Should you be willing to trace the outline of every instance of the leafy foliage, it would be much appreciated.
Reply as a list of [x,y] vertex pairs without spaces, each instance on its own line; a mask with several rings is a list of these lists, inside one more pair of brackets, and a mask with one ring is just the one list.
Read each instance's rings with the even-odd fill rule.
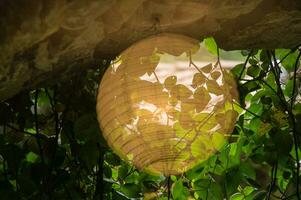
[[[228,142],[214,155],[204,162],[180,176],[165,177],[161,176],[153,176],[137,170],[121,160],[109,149],[101,136],[96,119],[95,108],[96,91],[99,79],[110,62],[104,62],[100,69],[86,72],[65,82],[59,83],[52,87],[42,88],[32,91],[25,91],[12,98],[0,103],[0,193],[1,199],[140,199],[214,199],[218,200],[223,199],[237,200],[244,199],[300,199],[301,188],[300,165],[301,106],[300,87],[300,50],[296,48],[289,50],[280,49],[274,50],[250,50],[241,52],[245,57],[245,62],[233,67],[232,72],[236,78],[240,96],[240,106],[243,111]],[[170,77],[164,84],[168,87],[174,84],[174,78]],[[195,77],[195,85],[203,81],[203,77]],[[209,48],[215,48],[210,39]]]

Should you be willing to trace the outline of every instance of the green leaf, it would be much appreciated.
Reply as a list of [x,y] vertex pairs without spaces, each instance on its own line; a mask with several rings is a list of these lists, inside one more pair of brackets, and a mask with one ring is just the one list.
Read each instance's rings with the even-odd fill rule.
[[283,174],[283,178],[285,179],[289,179],[291,175],[291,172],[287,171],[284,171]]
[[253,192],[254,190],[254,188],[250,186],[246,186],[243,190],[243,194],[246,196],[247,196]]
[[[270,87],[274,89],[273,90],[277,91],[277,86],[276,82],[275,77],[273,74],[273,73],[270,72],[266,77],[266,81],[267,85],[265,84],[264,83],[264,88],[265,88],[272,93],[274,92],[270,89]],[[268,85],[270,86],[267,86]]]
[[254,169],[251,165],[250,163],[241,163],[240,168],[239,167],[241,174],[242,174],[247,178],[249,178],[253,180],[257,179],[256,178],[256,173]]
[[29,152],[26,156],[26,160],[29,162],[33,163],[37,161],[39,157],[38,155],[33,152]]
[[[262,103],[253,103],[248,109],[249,111],[257,115],[261,115],[262,111],[263,111],[263,107]],[[254,117],[254,115],[248,112],[247,111],[246,116],[250,117]]]
[[118,176],[120,179],[124,179],[128,174],[129,170],[128,165],[124,164],[120,166],[118,170]]
[[[259,125],[258,134],[262,136],[263,135],[267,134],[272,128],[272,125],[269,123],[265,123],[261,121]],[[271,116],[269,114],[271,113],[266,113],[268,114],[263,114],[263,115],[262,119],[263,118],[269,119],[267,118]]]
[[231,169],[225,174],[225,183],[224,183],[226,187],[225,189],[226,189],[228,195],[231,194],[233,194],[236,190],[237,192],[237,187],[238,187],[240,183],[242,178],[244,178],[241,175],[240,170],[237,170],[239,169],[235,167]]
[[244,195],[240,193],[237,193],[233,194],[230,198],[230,200],[243,200],[244,199]]
[[[301,103],[296,103],[293,107],[293,112],[295,116],[299,115],[299,120],[301,123],[301,116],[300,118],[301,114]],[[298,118],[297,119],[298,121]]]
[[107,163],[113,166],[117,166],[120,165],[121,160],[120,159],[117,155],[112,152],[107,152],[105,155],[105,158],[106,162],[109,162]]
[[103,169],[103,173],[106,178],[110,179],[112,176],[112,169],[106,164],[105,164]]
[[221,149],[220,156],[219,158],[222,163],[221,163],[225,169],[226,168],[235,167],[233,166],[239,165],[240,161],[240,156],[242,148],[242,144],[244,143],[245,139],[241,137],[242,138],[239,138],[238,142],[232,143],[229,145],[225,145],[225,148]]
[[[260,126],[261,122],[259,118],[253,118],[248,125],[245,126],[247,127],[255,133],[258,133],[258,131],[260,128]],[[258,135],[260,135],[259,133]]]
[[289,79],[291,80],[288,80],[285,86],[284,92],[285,96],[290,97],[292,96],[293,88],[293,83],[294,83],[293,79]]
[[128,200],[129,198],[123,194],[117,191],[113,191],[112,194],[112,199],[117,200]]
[[175,182],[177,181],[177,177],[173,175],[172,176],[171,174],[170,179]]
[[216,43],[213,37],[209,37],[204,39],[205,46],[209,52],[216,56],[218,55],[217,50],[218,52],[218,48]]
[[217,132],[213,134],[212,139],[212,143],[215,149],[220,149],[225,143],[226,142],[225,137],[221,134]]
[[[284,59],[281,64],[287,71],[293,71],[294,69],[295,63],[298,55],[298,51],[291,52],[291,50],[289,49],[277,49],[276,52],[276,57],[280,60]],[[289,54],[288,55],[288,56],[285,55]]]
[[266,50],[262,50],[260,53],[260,61],[265,62],[269,62],[269,57]]
[[[45,90],[40,90],[38,99],[38,103],[37,101],[39,107],[46,106],[50,106],[50,101],[48,95],[47,95]],[[48,91],[50,94],[51,97],[52,95],[51,96],[52,91]]]
[[204,168],[202,165],[198,165],[194,167],[186,172],[186,176],[190,181],[200,178],[201,173],[203,172]]
[[252,77],[256,77],[260,74],[261,68],[260,70],[259,66],[255,65],[251,65],[253,66],[248,67],[247,71],[247,75],[251,76]]
[[252,193],[253,200],[260,200],[264,199],[264,198],[266,195],[266,191],[257,191]]
[[207,179],[200,179],[196,181],[195,181],[193,185],[195,189],[198,196],[202,199],[218,200],[223,199],[222,195],[223,197],[221,186],[217,183],[213,181],[211,181]]
[[258,63],[258,61],[252,58],[250,58],[249,61],[250,64],[253,65],[257,65]]
[[230,150],[229,155],[231,156],[235,156],[237,151],[237,143],[234,143],[230,144]]
[[260,86],[257,81],[250,81],[246,83],[240,88],[241,93],[243,93],[245,95],[256,90],[260,89]]
[[[242,64],[239,64],[235,66],[231,69],[231,73],[237,78],[235,79],[239,78],[240,75],[243,69],[244,65],[244,63],[240,63]],[[243,79],[243,76],[242,77]]]
[[138,184],[131,183],[127,183],[123,185],[122,185],[120,189],[122,193],[126,196],[130,198],[136,198],[140,197],[141,190],[140,186],[136,185]]
[[179,181],[176,181],[172,190],[172,195],[175,200],[186,200],[189,195],[189,190],[184,185],[183,187],[183,183],[182,180],[177,180]]

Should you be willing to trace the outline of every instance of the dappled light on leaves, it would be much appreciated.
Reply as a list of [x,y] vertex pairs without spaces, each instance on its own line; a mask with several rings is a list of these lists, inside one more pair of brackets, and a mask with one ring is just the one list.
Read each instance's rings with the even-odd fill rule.
[[[100,84],[97,105],[98,118],[103,134],[109,145],[119,156],[132,163],[139,169],[154,173],[167,175],[183,173],[200,162],[204,161],[221,148],[234,127],[238,114],[233,104],[238,98],[235,81],[228,71],[221,68],[219,63],[209,63],[204,66],[198,66],[193,61],[194,56],[201,48],[198,41],[184,36],[169,34],[161,34],[141,41],[125,50],[106,72]],[[162,62],[166,58],[174,64],[172,68]],[[185,66],[178,64],[180,59],[186,62]]]

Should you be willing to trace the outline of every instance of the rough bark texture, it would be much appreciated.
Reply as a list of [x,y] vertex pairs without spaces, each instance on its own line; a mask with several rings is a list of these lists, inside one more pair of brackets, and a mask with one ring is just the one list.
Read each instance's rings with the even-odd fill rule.
[[0,7],[0,100],[10,97],[25,88],[33,88],[40,84],[68,77],[72,72],[97,66],[101,59],[115,56],[134,42],[151,35],[162,32],[180,33],[200,40],[205,37],[211,35],[215,37],[220,47],[227,50],[235,49],[293,47],[301,43],[301,0],[198,0],[73,0],[1,0]]

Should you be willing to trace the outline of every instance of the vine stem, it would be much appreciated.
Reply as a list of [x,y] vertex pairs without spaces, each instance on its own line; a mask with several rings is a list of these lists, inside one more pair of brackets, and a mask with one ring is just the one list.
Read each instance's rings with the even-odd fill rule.
[[168,176],[167,181],[168,197],[168,200],[170,200],[171,195],[171,191],[170,188],[171,190],[170,186],[171,188],[170,180],[171,180],[170,176]]
[[245,69],[250,58],[253,52],[253,50],[251,50],[248,55],[244,63],[243,68],[240,73],[239,78],[238,76],[238,80],[241,80],[241,78]]
[[[300,182],[299,180],[300,166],[300,162],[298,152],[299,147],[298,140],[295,118],[290,106],[288,106],[287,101],[286,103],[285,99],[281,86],[280,82],[275,70],[276,70],[276,67],[279,74],[280,73],[280,69],[277,62],[275,54],[272,51],[272,55],[274,59],[274,65],[273,65],[270,53],[268,51],[268,55],[269,57],[271,62],[270,63],[272,71],[275,77],[275,79],[279,93],[281,102],[282,102],[283,108],[288,112],[289,118],[290,121],[292,125],[292,129],[294,145],[294,149],[297,162],[296,165],[296,195],[298,200],[301,200],[299,189]],[[296,68],[298,67],[299,60],[301,55],[300,51],[299,54],[296,60],[295,67]],[[291,104],[292,105],[294,102],[292,99]],[[293,89],[293,95],[295,91]],[[297,69],[295,69],[296,72]],[[293,75],[296,76],[296,74]]]
[[[289,112],[289,118],[290,116],[292,123],[293,121],[293,136],[295,149],[295,153],[297,161],[297,171],[296,169],[297,176],[296,185],[297,183],[296,193],[297,191],[297,196],[298,200],[300,200],[301,199],[299,189],[300,182],[299,184],[300,165],[300,162],[298,154],[298,150],[299,144],[296,127],[296,122],[294,116],[292,112]],[[301,52],[299,50],[299,53],[295,63],[294,75],[294,79],[293,86],[292,96],[294,96],[295,91],[296,79],[296,74],[299,62],[300,56],[301,56]],[[291,102],[291,110],[292,110],[294,102],[294,99],[292,99]]]
[[160,83],[160,81],[156,73],[155,72],[154,70],[153,73],[158,83]]
[[[292,97],[294,97],[296,86],[296,75],[299,62],[301,54],[301,52],[300,50],[296,60],[294,68],[293,83],[293,87],[292,92],[291,96],[292,94]],[[291,101],[291,110],[293,107],[293,103],[294,105],[295,98],[293,98]]]
[[[192,61],[192,56],[190,51],[189,56],[189,67],[193,66],[199,73],[203,74],[203,73],[196,64]],[[204,79],[209,80],[207,76],[204,77],[206,78]]]
[[42,148],[40,139],[39,134],[40,136],[39,129],[38,121],[37,110],[38,98],[39,94],[39,90],[36,90],[35,93],[34,110],[35,126],[36,132],[35,136],[38,146],[41,158],[42,163],[45,164],[44,156]]
[[49,138],[45,135],[40,133],[39,134],[35,133],[31,133],[27,131],[19,129],[9,124],[6,124],[7,127],[17,132],[25,134],[30,136],[42,138],[41,139],[47,140]]
[[260,118],[260,116],[259,116],[253,112],[244,107],[239,104],[235,102],[232,103],[238,106],[247,112],[251,114],[257,118],[261,119]]
[[273,165],[271,173],[272,180],[270,185],[268,194],[267,195],[267,199],[270,199],[271,194],[273,197],[272,191],[273,187],[275,187],[277,176],[278,165],[278,161],[276,161]]
[[290,52],[289,52],[284,56],[282,58],[279,62],[276,63],[279,64],[283,62],[288,56],[297,50],[300,46],[299,44],[298,46],[297,46],[290,50]]

